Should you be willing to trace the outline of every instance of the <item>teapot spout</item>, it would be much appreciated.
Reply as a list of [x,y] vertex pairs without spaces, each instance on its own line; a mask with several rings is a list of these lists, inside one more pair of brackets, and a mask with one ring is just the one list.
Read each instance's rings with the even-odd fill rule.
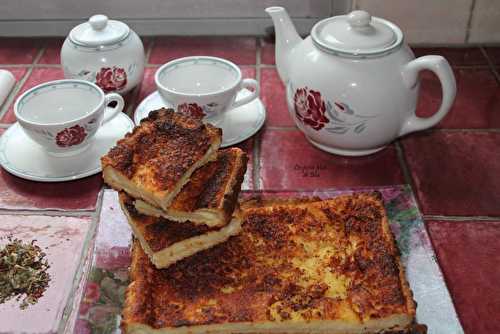
[[276,43],[275,46],[275,56],[277,69],[281,79],[285,85],[288,81],[289,77],[289,68],[288,61],[293,50],[302,40],[298,34],[286,10],[282,7],[275,6],[266,8],[265,10],[272,18],[275,30]]

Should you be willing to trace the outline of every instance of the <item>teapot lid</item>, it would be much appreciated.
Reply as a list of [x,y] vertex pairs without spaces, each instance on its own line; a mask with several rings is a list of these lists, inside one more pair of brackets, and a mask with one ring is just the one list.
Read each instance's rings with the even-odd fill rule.
[[394,24],[386,20],[376,17],[372,17],[367,11],[357,10],[345,15],[336,16],[325,19],[319,22],[312,28],[311,35],[313,42],[324,51],[340,55],[352,57],[358,57],[375,56],[387,53],[400,45],[403,39],[403,35],[400,29]]
[[114,20],[108,20],[108,16],[97,14],[99,15],[93,15],[88,21],[78,25],[72,29],[69,35],[70,40],[77,44],[85,46],[97,46],[114,44],[123,40],[129,35],[130,29],[125,23]]

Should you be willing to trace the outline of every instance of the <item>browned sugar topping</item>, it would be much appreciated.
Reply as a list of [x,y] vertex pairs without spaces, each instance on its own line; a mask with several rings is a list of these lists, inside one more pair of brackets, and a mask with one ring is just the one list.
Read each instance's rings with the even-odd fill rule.
[[325,320],[348,319],[361,323],[369,319],[375,319],[402,313],[414,316],[414,309],[407,302],[399,277],[398,254],[391,234],[384,231],[385,213],[379,197],[371,194],[344,196],[327,201],[310,203],[303,205],[285,205],[252,209],[245,202],[243,232],[224,243],[205,251],[200,252],[163,270],[155,270],[136,244],[133,255],[138,255],[132,265],[132,272],[137,268],[149,268],[146,272],[134,276],[138,282],[148,281],[146,292],[129,288],[126,305],[135,305],[136,295],[150,294],[151,299],[147,301],[148,316],[128,310],[124,317],[124,322],[143,322],[155,328],[172,327],[247,321]]
[[150,112],[147,118],[142,120],[140,126],[135,127],[132,133],[127,134],[125,138],[119,141],[102,160],[103,166],[109,165],[118,170],[130,179],[136,175],[137,169],[141,166],[147,167],[153,174],[152,178],[157,188],[161,190],[168,190],[176,185],[179,180],[193,164],[204,156],[214,140],[221,135],[221,131],[210,125],[203,124],[201,120],[177,113],[172,109],[162,109]]
[[[176,197],[170,207],[172,209],[189,212],[202,208],[224,209],[225,212],[231,215],[237,200],[245,172],[248,158],[244,152],[238,148],[230,148],[232,149],[219,150],[217,160],[208,163],[193,173],[190,180]],[[230,190],[226,194],[226,187]]]

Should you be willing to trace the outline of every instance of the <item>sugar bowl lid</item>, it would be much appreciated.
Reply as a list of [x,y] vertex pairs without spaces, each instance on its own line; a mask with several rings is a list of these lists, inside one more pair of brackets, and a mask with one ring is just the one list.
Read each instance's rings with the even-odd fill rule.
[[76,44],[92,47],[104,45],[111,45],[126,39],[130,32],[130,28],[125,23],[114,20],[109,20],[107,16],[99,14],[91,16],[88,21],[78,25],[72,29],[69,35],[70,40]]
[[400,29],[394,24],[386,20],[376,17],[372,17],[368,12],[361,10],[357,10],[345,15],[336,16],[325,19],[319,22],[312,28],[311,35],[313,42],[324,51],[343,56],[358,57],[378,56],[389,52],[402,44],[403,35]]

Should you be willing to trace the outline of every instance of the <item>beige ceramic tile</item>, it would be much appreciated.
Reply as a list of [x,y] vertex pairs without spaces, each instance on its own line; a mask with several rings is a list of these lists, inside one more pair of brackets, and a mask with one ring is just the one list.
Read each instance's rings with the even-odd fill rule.
[[500,42],[500,1],[496,0],[476,0],[472,17],[468,42],[473,43],[496,43]]
[[373,15],[385,18],[397,24],[402,29],[408,43],[419,44],[429,43],[436,44],[438,43],[455,44],[465,43],[466,31],[472,0],[394,0],[354,0],[354,8],[367,10]]

